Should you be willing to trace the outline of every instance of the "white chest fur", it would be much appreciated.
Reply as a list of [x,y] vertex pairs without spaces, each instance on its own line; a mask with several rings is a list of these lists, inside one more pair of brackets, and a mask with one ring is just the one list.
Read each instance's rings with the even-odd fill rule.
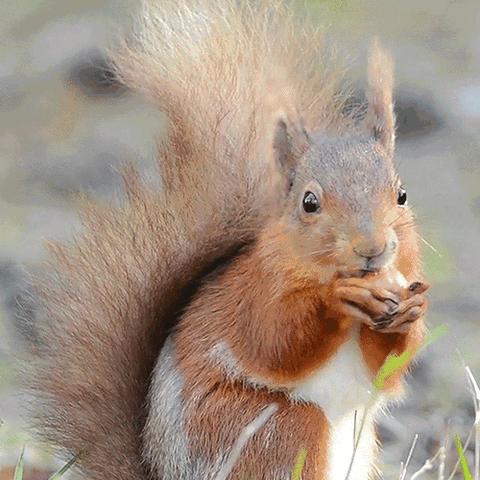
[[[341,346],[334,357],[324,366],[308,378],[298,384],[292,394],[297,399],[314,403],[322,408],[330,424],[329,461],[327,480],[344,480],[347,473],[354,448],[354,431],[358,432],[364,411],[371,398],[372,380],[358,344],[358,331],[354,331],[348,341]],[[379,408],[379,401],[369,411],[349,478],[351,480],[367,480],[373,469],[373,463],[376,450],[374,426],[375,411]]]

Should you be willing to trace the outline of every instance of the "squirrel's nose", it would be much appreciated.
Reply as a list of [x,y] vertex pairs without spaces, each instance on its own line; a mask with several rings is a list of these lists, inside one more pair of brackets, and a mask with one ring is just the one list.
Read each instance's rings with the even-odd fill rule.
[[368,259],[377,257],[383,254],[386,248],[386,240],[383,236],[376,238],[358,238],[352,242],[353,251],[360,256]]

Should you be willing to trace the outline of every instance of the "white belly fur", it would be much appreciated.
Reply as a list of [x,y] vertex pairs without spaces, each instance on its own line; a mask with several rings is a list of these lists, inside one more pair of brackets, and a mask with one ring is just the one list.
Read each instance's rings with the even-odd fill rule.
[[[344,480],[346,475],[353,452],[355,419],[356,410],[356,431],[358,435],[362,416],[371,397],[372,385],[371,376],[365,363],[358,342],[358,330],[353,332],[351,336],[339,349],[336,354],[327,364],[296,386],[292,394],[297,399],[314,403],[320,406],[324,412],[330,424],[329,459],[327,480]],[[375,454],[377,450],[374,427],[374,417],[380,406],[379,400],[369,411],[349,478],[349,480],[366,480],[372,477]]]

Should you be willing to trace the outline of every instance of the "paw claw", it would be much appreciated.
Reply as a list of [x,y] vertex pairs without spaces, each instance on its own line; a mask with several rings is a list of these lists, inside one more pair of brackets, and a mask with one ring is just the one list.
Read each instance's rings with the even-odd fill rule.
[[374,329],[376,330],[380,330],[387,327],[392,324],[392,323],[394,319],[394,315],[386,315],[374,321]]
[[394,316],[398,311],[399,309],[399,305],[397,302],[390,299],[384,300],[388,310],[388,315]]
[[415,292],[421,285],[421,283],[417,281],[415,282],[414,282],[408,287],[410,291]]
[[408,288],[408,290],[413,293],[418,294],[424,293],[424,292],[428,290],[429,286],[427,283],[418,281],[414,281]]

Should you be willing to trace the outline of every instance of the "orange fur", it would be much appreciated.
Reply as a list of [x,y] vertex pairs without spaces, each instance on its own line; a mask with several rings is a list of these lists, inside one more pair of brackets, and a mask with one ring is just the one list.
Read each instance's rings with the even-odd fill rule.
[[[327,451],[324,447],[328,442],[328,424],[321,410],[310,405],[302,404],[293,404],[281,394],[273,394],[258,389],[253,392],[239,383],[225,383],[220,379],[217,385],[211,385],[202,382],[205,397],[187,414],[187,434],[190,441],[192,455],[206,457],[212,462],[221,450],[230,447],[237,440],[243,428],[260,414],[263,408],[273,402],[280,406],[273,419],[249,441],[234,469],[230,478],[251,478],[259,479],[281,478],[280,473],[287,474],[293,471],[296,459],[303,448],[308,452],[303,472],[303,478],[324,478],[327,461]],[[221,419],[221,429],[212,424],[212,419]]]
[[[275,431],[267,443],[268,428],[256,435],[242,454],[233,478],[242,478],[241,472],[255,472],[258,478],[278,478],[292,462],[299,445],[307,447],[310,454],[304,479],[326,479],[325,453],[328,449],[329,425],[320,409],[305,405],[298,405],[286,399],[286,393],[300,381],[327,363],[346,339],[350,331],[356,324],[354,320],[339,313],[335,291],[336,277],[323,284],[289,249],[289,241],[281,232],[281,225],[268,224],[255,244],[223,271],[218,272],[200,291],[183,316],[174,334],[176,355],[185,385],[183,397],[187,406],[186,425],[191,455],[208,458],[212,463],[222,449],[231,447],[243,428],[269,403],[276,402],[281,405],[280,413],[274,415]],[[359,343],[373,380],[388,354],[409,350],[414,354],[422,339],[423,325],[419,319],[406,334],[374,331],[365,325],[361,325]],[[415,231],[398,224],[399,233],[405,235],[397,267],[404,267],[407,257],[416,267],[404,272],[411,281],[419,277]],[[213,356],[216,347],[223,343],[229,346],[228,354],[234,363],[233,369],[221,361],[218,366]],[[397,389],[403,372],[399,372],[385,384],[388,390]],[[292,424],[298,431],[292,437]],[[316,433],[312,438],[312,425]],[[318,458],[317,451],[324,453]]]

